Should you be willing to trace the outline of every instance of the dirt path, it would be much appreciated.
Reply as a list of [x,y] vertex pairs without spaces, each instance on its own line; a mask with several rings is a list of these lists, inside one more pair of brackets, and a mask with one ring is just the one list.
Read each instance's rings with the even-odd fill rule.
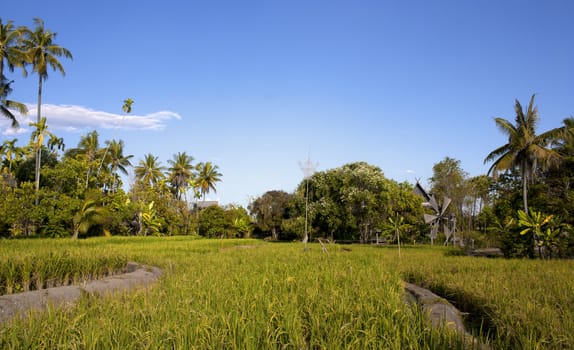
[[108,293],[128,290],[137,287],[146,287],[152,283],[161,276],[161,270],[155,267],[147,267],[130,261],[127,265],[127,273],[111,276],[101,279],[92,281],[79,285],[64,286],[0,296],[0,323],[4,322],[17,315],[25,315],[31,310],[44,310],[50,304],[57,306],[61,306],[75,302],[83,293],[87,293],[97,295],[102,295]]

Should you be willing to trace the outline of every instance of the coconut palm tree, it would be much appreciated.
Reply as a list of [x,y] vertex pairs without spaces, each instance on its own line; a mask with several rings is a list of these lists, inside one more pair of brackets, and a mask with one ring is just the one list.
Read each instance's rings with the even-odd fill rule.
[[194,167],[193,167],[192,163],[194,159],[192,156],[186,154],[186,152],[179,152],[174,155],[172,160],[168,160],[168,163],[172,166],[168,169],[169,171],[168,179],[172,186],[175,195],[177,199],[181,199],[181,195],[186,191],[190,179],[192,179],[194,175],[193,172]]
[[45,29],[43,20],[35,17],[34,22],[36,26],[33,31],[26,31],[23,33],[22,46],[25,51],[27,62],[31,64],[33,72],[38,73],[38,90],[37,113],[37,121],[39,124],[41,117],[41,104],[43,83],[48,77],[48,67],[51,67],[54,71],[58,71],[65,76],[65,69],[57,57],[73,58],[71,52],[67,49],[59,46],[53,42],[58,34]]
[[123,155],[124,143],[121,139],[120,141],[113,140],[107,142],[109,151],[108,153],[109,169],[113,179],[112,181],[111,188],[112,192],[116,192],[117,189],[118,171],[125,175],[128,175],[127,167],[132,166],[130,160],[134,155]]
[[28,110],[26,105],[22,103],[16,101],[10,100],[6,97],[13,91],[10,86],[13,81],[8,82],[3,77],[0,82],[0,114],[8,119],[12,122],[11,126],[16,129],[19,125],[15,115],[11,111],[15,111],[23,115],[27,114]]
[[139,165],[134,168],[136,179],[150,186],[150,187],[154,187],[160,180],[164,178],[164,173],[165,167],[161,166],[159,160],[158,162],[158,157],[154,156],[150,153],[145,155],[143,160],[140,160]]
[[[131,113],[132,109],[133,99],[129,98],[123,101],[122,110],[123,110],[125,114],[127,114]],[[98,171],[97,177],[99,178],[99,175],[101,171],[103,165],[108,153],[110,145],[110,143],[108,143],[108,148],[107,146],[102,157]],[[122,116],[122,122],[125,117],[125,116],[126,115]]]
[[35,152],[36,157],[35,162],[36,165],[35,170],[35,189],[37,193],[39,189],[40,176],[41,160],[41,153],[44,140],[46,136],[51,137],[56,137],[52,133],[48,131],[48,126],[46,122],[46,118],[42,117],[38,123],[29,123],[29,125],[35,128],[31,134],[31,138],[30,142],[32,147]]
[[205,163],[199,163],[198,168],[197,184],[202,194],[204,202],[205,200],[206,194],[212,190],[216,193],[216,188],[215,184],[221,181],[222,174],[218,172],[218,165],[213,165],[210,161]]
[[524,212],[528,214],[528,202],[527,197],[528,189],[528,185],[535,181],[537,173],[540,169],[545,169],[559,162],[561,157],[557,152],[549,147],[555,139],[559,137],[563,132],[563,128],[558,128],[550,130],[538,135],[536,133],[536,129],[539,119],[538,109],[534,105],[534,101],[535,95],[532,95],[528,108],[525,112],[517,99],[515,102],[515,125],[503,118],[495,118],[495,122],[499,130],[508,136],[508,143],[499,147],[488,154],[483,163],[494,162],[488,171],[496,180],[498,172],[509,171],[517,168],[521,175]]
[[12,21],[8,21],[5,25],[0,18],[0,114],[12,121],[12,127],[18,127],[18,123],[12,111],[16,111],[22,114],[27,114],[27,107],[21,103],[6,99],[12,91],[10,86],[13,81],[9,81],[4,74],[4,67],[7,67],[9,71],[13,72],[15,67],[22,67],[25,75],[26,73],[24,67],[25,55],[21,48],[21,40],[23,33],[27,30],[23,27],[15,28]]
[[[14,28],[13,21],[8,21],[5,25],[0,18],[0,78],[5,78],[4,72],[4,68],[7,67],[9,71],[13,72],[15,67],[19,67],[24,68],[25,59],[25,55],[22,49],[22,36],[29,31],[27,28],[23,27]],[[26,74],[25,70],[22,71]]]
[[127,99],[123,101],[124,103],[122,107],[122,111],[123,110],[125,114],[127,114],[131,113],[132,109],[132,105],[134,101],[130,98]]
[[[54,43],[57,33],[45,29],[43,20],[35,17],[34,22],[36,26],[33,31],[27,30],[23,32],[22,45],[27,63],[31,63],[33,72],[38,73],[38,89],[37,112],[37,124],[41,124],[41,104],[43,83],[48,77],[48,67],[51,67],[54,71],[58,71],[65,76],[65,70],[57,57],[64,57],[72,59],[72,55],[70,51]],[[37,153],[35,174],[36,192],[39,190],[40,156]]]

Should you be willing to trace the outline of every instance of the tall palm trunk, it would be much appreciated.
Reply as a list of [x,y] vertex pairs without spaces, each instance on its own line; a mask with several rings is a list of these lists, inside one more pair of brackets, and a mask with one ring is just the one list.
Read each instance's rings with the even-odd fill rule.
[[[36,151],[35,174],[35,189],[36,195],[35,204],[38,205],[39,201],[38,194],[39,190],[40,178],[41,156],[41,151],[42,145],[40,145]],[[38,94],[37,111],[37,122],[39,125],[41,118],[41,107],[42,87],[43,79],[41,74],[39,74]]]
[[523,176],[522,181],[522,201],[524,204],[524,211],[527,215],[528,213],[528,183],[527,181]]

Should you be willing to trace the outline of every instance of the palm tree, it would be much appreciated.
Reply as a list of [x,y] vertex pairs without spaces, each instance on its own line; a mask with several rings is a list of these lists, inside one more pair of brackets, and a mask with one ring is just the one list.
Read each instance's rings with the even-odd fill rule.
[[[10,86],[13,81],[9,81],[4,74],[4,69],[5,65],[12,73],[16,66],[24,68],[24,54],[21,48],[21,40],[22,36],[25,31],[24,27],[14,28],[12,21],[8,21],[5,25],[0,18],[0,114],[12,121],[12,127],[18,127],[18,123],[12,111],[13,110],[22,114],[26,114],[28,110],[24,104],[7,99],[7,97],[12,91]],[[22,71],[26,74],[26,70]]]
[[222,174],[218,172],[218,165],[213,166],[211,162],[207,162],[205,163],[199,163],[198,168],[197,184],[202,194],[204,202],[207,193],[209,193],[211,189],[216,193],[216,188],[215,186],[216,182],[220,182]]
[[398,251],[398,256],[401,257],[400,244],[401,246],[400,239],[400,234],[410,228],[410,225],[404,222],[404,217],[397,214],[394,220],[392,217],[388,217],[388,223],[385,223],[384,227],[384,231],[389,234],[393,236],[393,241],[396,236],[397,241]]
[[[55,71],[59,71],[65,76],[64,68],[57,58],[60,57],[72,58],[70,51],[54,43],[57,34],[45,29],[43,20],[35,17],[34,21],[36,28],[32,31],[27,30],[23,33],[22,46],[25,51],[26,61],[33,65],[33,72],[38,73],[38,90],[37,113],[37,124],[41,124],[41,104],[43,81],[48,78],[48,67],[50,67]],[[35,175],[36,193],[39,189],[40,157],[38,149],[37,153]]]
[[77,148],[71,149],[66,152],[66,156],[71,157],[81,157],[86,162],[87,166],[85,187],[88,188],[90,174],[91,176],[92,169],[96,167],[93,163],[96,161],[99,151],[100,153],[98,134],[96,130],[94,130],[86,135],[81,137]]
[[23,35],[23,47],[25,50],[27,62],[33,65],[33,72],[38,73],[38,90],[37,113],[37,121],[40,122],[41,114],[41,103],[43,83],[48,77],[48,67],[51,67],[54,71],[58,71],[65,76],[65,70],[57,57],[63,57],[72,59],[72,55],[69,50],[54,43],[57,33],[45,29],[43,20],[36,18],[34,20],[36,27],[33,31],[26,31]]
[[189,183],[189,180],[193,178],[193,168],[192,163],[194,159],[192,156],[186,154],[186,152],[179,152],[175,155],[174,155],[172,160],[168,160],[168,163],[172,166],[168,169],[169,171],[169,181],[171,184],[175,195],[177,199],[181,199],[181,194],[185,192]]
[[132,105],[134,101],[130,98],[127,99],[123,101],[124,103],[122,107],[122,110],[127,114],[131,113],[132,107]]
[[123,156],[124,142],[121,140],[119,141],[113,140],[108,142],[110,172],[113,178],[112,184],[111,186],[112,192],[116,192],[117,188],[116,187],[118,176],[118,171],[125,175],[129,175],[126,167],[132,166],[130,159],[134,156],[132,155]]
[[12,173],[12,165],[14,161],[18,161],[24,154],[22,148],[16,146],[17,138],[10,141],[7,140],[1,145],[2,153],[5,157],[5,159],[8,163],[8,173]]
[[[64,139],[56,136],[57,135],[51,134],[49,139],[47,143],[48,148],[50,151],[59,150],[64,151],[65,149]],[[56,151],[56,156],[58,156],[57,152]]]
[[31,145],[35,152],[36,157],[35,162],[35,189],[37,194],[39,188],[40,179],[41,157],[41,152],[45,136],[56,137],[52,133],[48,131],[48,128],[45,117],[42,117],[38,123],[29,123],[30,126],[35,127],[35,130],[31,134]]
[[[27,28],[22,27],[16,28],[13,25],[13,21],[9,21],[4,25],[1,18],[0,20],[0,78],[4,80],[4,69],[5,65],[12,73],[15,67],[19,67],[24,68],[25,56],[24,52],[21,47],[22,35],[28,31]],[[27,74],[24,69],[24,74]]]
[[165,167],[161,166],[159,160],[158,162],[158,157],[154,156],[150,153],[145,155],[143,160],[140,160],[139,165],[134,168],[136,179],[150,186],[150,187],[154,187],[160,180],[164,178],[163,172],[165,169]]
[[494,162],[488,171],[496,181],[498,172],[509,171],[516,168],[519,170],[522,182],[522,188],[524,212],[528,214],[528,202],[527,197],[528,189],[528,185],[534,182],[539,169],[545,169],[552,165],[556,164],[560,159],[560,155],[548,146],[563,133],[562,127],[550,130],[539,135],[536,134],[536,128],[539,120],[538,109],[534,105],[534,101],[535,95],[532,95],[528,108],[525,113],[518,100],[515,101],[515,125],[503,118],[495,118],[495,122],[497,126],[502,132],[508,136],[508,143],[490,152],[485,159],[483,163]]
[[[129,98],[123,101],[123,103],[122,110],[127,114],[131,113],[133,101],[131,98]],[[109,149],[110,143],[108,143],[108,148],[107,146],[105,150],[99,167],[97,176],[98,178],[105,160],[107,156]],[[125,116],[126,115],[122,116],[122,122]],[[115,134],[115,130],[114,128],[114,132]],[[112,137],[113,139],[113,134]]]
[[102,223],[108,214],[107,208],[100,206],[96,200],[89,198],[83,202],[81,207],[74,215],[72,219],[73,228],[73,232],[72,239],[77,239],[80,233],[86,234],[90,227],[95,224]]
[[19,125],[15,115],[11,111],[15,111],[23,115],[27,114],[28,110],[26,105],[22,103],[16,101],[10,100],[6,97],[13,91],[10,86],[13,81],[7,82],[3,77],[0,82],[0,114],[7,118],[12,122],[11,126],[16,129]]

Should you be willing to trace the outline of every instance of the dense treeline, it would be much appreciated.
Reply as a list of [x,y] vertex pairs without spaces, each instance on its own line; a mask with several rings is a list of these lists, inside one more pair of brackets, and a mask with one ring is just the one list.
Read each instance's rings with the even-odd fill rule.
[[[72,52],[55,44],[56,34],[45,28],[42,19],[34,19],[35,28],[17,27],[10,21],[4,23],[0,18],[0,112],[16,127],[19,123],[14,113],[27,114],[27,105],[9,99],[14,81],[5,74],[17,70],[38,75],[37,117],[28,143],[18,143],[18,139],[6,140],[0,145],[1,167],[0,236],[32,236],[143,235],[199,235],[209,237],[269,237],[276,240],[327,238],[340,241],[399,241],[415,243],[428,240],[430,228],[423,219],[423,212],[434,214],[431,209],[423,207],[423,198],[414,194],[413,185],[386,179],[380,168],[363,162],[358,162],[306,176],[293,193],[276,190],[266,192],[249,204],[249,211],[237,206],[204,208],[205,197],[222,178],[217,166],[207,162],[193,163],[194,159],[184,151],[176,153],[165,166],[150,152],[134,166],[132,156],[124,154],[124,141],[113,139],[100,144],[97,129],[83,136],[75,149],[66,149],[65,140],[49,131],[49,120],[41,114],[42,88],[50,69],[65,74],[60,58],[72,59]],[[484,162],[492,164],[487,174],[471,177],[461,168],[460,161],[447,157],[434,165],[429,191],[439,204],[449,202],[448,212],[435,223],[447,233],[441,220],[448,220],[455,244],[501,247],[507,256],[563,257],[573,255],[574,195],[572,187],[574,176],[574,118],[566,118],[563,126],[538,134],[536,129],[540,115],[532,97],[526,110],[516,100],[514,122],[496,117],[495,124],[508,138],[508,142],[486,155]],[[133,166],[134,174],[128,190],[122,180]],[[122,107],[125,114],[131,113],[133,100],[127,98]]]

